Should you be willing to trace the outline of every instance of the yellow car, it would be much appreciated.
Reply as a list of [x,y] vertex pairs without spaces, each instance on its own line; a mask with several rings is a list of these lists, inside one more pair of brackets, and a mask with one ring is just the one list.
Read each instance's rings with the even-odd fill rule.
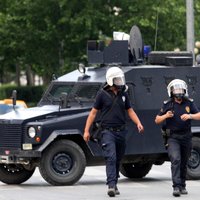
[[[0,115],[10,112],[13,110],[13,100],[11,99],[3,99],[5,100],[0,100]],[[17,100],[16,103],[15,108],[16,110],[21,109],[27,108],[27,107],[26,103],[22,100]]]

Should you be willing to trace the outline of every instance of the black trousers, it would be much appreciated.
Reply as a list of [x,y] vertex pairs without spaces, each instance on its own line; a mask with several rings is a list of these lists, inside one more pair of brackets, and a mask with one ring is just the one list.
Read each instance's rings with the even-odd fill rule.
[[180,187],[178,188],[185,187],[186,185],[186,181],[187,165],[188,161],[191,151],[192,148],[191,133],[187,133],[183,135],[177,135],[173,134],[169,137],[168,142],[168,153],[171,163],[171,171],[172,177],[173,187]]
[[125,140],[126,135],[127,131],[125,130],[116,132],[108,130],[104,130],[102,133],[101,145],[102,147],[103,155],[105,159],[106,165],[107,185],[110,187],[115,187],[117,184],[119,176],[119,172],[120,162],[123,156],[124,156],[125,150],[126,145]]

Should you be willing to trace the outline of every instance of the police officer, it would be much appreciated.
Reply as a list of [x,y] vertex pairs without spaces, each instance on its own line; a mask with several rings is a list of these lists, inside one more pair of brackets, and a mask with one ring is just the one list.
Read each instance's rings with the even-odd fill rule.
[[[131,107],[129,99],[126,91],[127,87],[125,83],[125,79],[123,71],[118,67],[112,67],[107,70],[106,75],[106,79],[107,83],[103,89],[104,90],[100,90],[96,97],[94,105],[88,116],[85,127],[84,135],[84,139],[87,143],[90,138],[89,130],[96,116],[98,111],[101,111],[102,116],[106,116],[105,114],[111,110],[108,117],[102,120],[101,124],[102,128],[102,137],[100,143],[103,151],[103,155],[105,159],[106,165],[106,170],[108,190],[107,194],[111,197],[120,194],[117,185],[118,180],[119,176],[119,170],[120,162],[125,152],[125,138],[127,131],[125,128],[126,118],[126,111],[131,119],[137,126],[139,132],[143,132],[143,127],[138,117],[134,111]],[[114,105],[111,104],[115,101]]]
[[191,137],[192,139],[191,128],[191,120],[200,120],[200,113],[193,100],[188,98],[188,93],[187,84],[182,80],[178,79],[174,79],[168,84],[167,89],[170,99],[164,102],[163,106],[160,111],[158,115],[156,116],[155,123],[158,124],[165,122],[165,130],[169,135],[167,143],[168,143],[168,147],[167,147],[169,158],[171,162],[171,168],[173,187],[173,196],[177,197],[183,194],[188,194],[186,187],[186,180],[187,164],[190,154],[192,146]]

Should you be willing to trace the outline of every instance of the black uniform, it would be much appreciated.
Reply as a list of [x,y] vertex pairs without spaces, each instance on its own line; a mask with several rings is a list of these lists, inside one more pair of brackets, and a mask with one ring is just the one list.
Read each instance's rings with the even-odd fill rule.
[[172,118],[170,118],[166,119],[165,128],[170,134],[169,136],[168,143],[168,153],[171,163],[171,168],[173,185],[174,189],[176,187],[180,188],[185,188],[186,184],[185,185],[186,177],[187,164],[190,154],[192,145],[191,142],[192,135],[191,132],[191,120],[187,120],[185,121],[181,120],[180,116],[183,114],[194,114],[199,112],[199,110],[191,99],[184,98],[182,102],[180,104],[176,102],[172,99],[169,100],[164,102],[163,106],[159,114],[157,114],[161,116],[163,115],[168,111],[172,111],[174,115]]
[[[116,186],[119,176],[119,170],[120,162],[125,152],[125,137],[128,130],[125,130],[126,116],[126,110],[130,108],[130,102],[127,93],[124,92],[120,93],[116,96],[111,90],[105,91],[101,90],[98,94],[95,101],[94,106],[95,109],[100,110],[101,113],[100,118],[103,117],[102,124],[102,130],[103,128],[102,135],[101,144],[103,152],[104,157],[106,162],[106,168],[107,182],[108,186],[112,188]],[[111,111],[109,111],[115,98],[117,98]],[[103,118],[108,111],[109,113],[107,117]]]

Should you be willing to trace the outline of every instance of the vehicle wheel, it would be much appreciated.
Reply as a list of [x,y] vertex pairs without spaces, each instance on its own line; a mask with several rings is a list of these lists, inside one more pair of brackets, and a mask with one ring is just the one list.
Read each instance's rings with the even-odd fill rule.
[[74,142],[69,140],[59,140],[50,146],[43,152],[42,157],[40,163],[39,169],[42,176],[46,181],[52,185],[71,185],[77,182],[82,176],[85,170],[86,162],[85,154],[84,153],[80,146],[78,145]]
[[20,184],[28,180],[33,174],[35,170],[35,168],[31,169],[33,170],[28,170],[23,167],[23,165],[7,164],[0,164],[0,181],[7,184]]
[[200,138],[195,137],[193,138],[192,139],[192,148],[191,155],[189,159],[187,170],[187,179],[200,179]]
[[125,163],[121,165],[120,171],[125,177],[130,178],[141,178],[146,176],[152,167],[152,164],[150,163],[141,164],[143,163]]

